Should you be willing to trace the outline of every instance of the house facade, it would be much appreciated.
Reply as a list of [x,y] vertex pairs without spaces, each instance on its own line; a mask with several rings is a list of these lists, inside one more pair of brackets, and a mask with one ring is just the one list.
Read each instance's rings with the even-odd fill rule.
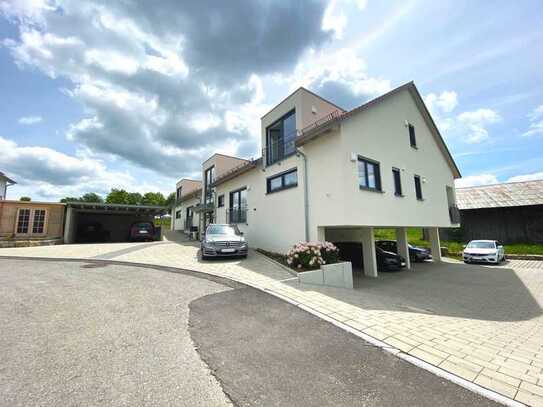
[[41,202],[19,201],[4,200],[0,202],[0,240],[38,240],[53,239],[62,240],[64,226],[65,204],[61,203]]
[[290,95],[261,119],[262,158],[241,163],[231,170],[214,176],[211,186],[214,196],[207,201],[215,223],[237,223],[251,246],[285,254],[293,244],[303,241],[327,240],[334,242],[359,242],[365,274],[377,276],[373,229],[377,227],[395,228],[400,252],[408,259],[406,227],[428,227],[435,260],[440,261],[438,229],[459,226],[453,182],[460,174],[414,83],[408,83],[349,112],[342,109],[303,88]]

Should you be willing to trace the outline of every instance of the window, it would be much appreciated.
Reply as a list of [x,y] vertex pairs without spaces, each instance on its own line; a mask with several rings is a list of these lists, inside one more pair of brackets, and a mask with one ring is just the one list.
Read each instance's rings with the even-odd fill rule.
[[267,193],[278,192],[278,191],[298,186],[297,173],[297,168],[294,168],[282,173],[272,176],[267,179]]
[[230,206],[228,219],[228,223],[245,223],[247,220],[246,216],[247,214],[247,191],[246,187],[236,191],[230,192]]
[[411,147],[416,148],[417,148],[415,131],[415,127],[411,124],[408,124],[409,133],[410,143]]
[[218,207],[224,207],[224,195],[220,195],[219,197],[218,195]]
[[181,217],[181,210],[177,210],[179,211],[176,211],[175,216],[176,219],[180,219]]
[[205,181],[204,186],[204,192],[205,202],[203,203],[212,203],[213,201],[213,190],[214,189],[209,186],[214,182],[214,166],[212,166],[205,171],[204,178]]
[[394,183],[394,187],[395,195],[398,196],[402,196],[401,178],[401,174],[399,169],[397,168],[393,168],[392,170]]
[[19,209],[18,217],[17,222],[17,233],[25,234],[28,233],[30,217],[30,209]]
[[266,141],[266,160],[268,166],[283,159],[295,153],[296,124],[295,117],[295,111],[293,110],[267,128]]
[[365,189],[377,191],[381,191],[380,167],[378,162],[370,160],[365,158],[359,157],[358,160],[358,164],[359,186],[361,189]]
[[423,200],[422,189],[421,185],[421,181],[420,176],[416,175],[414,176],[415,188],[416,196],[418,200]]
[[182,187],[178,187],[180,188],[177,188],[176,193],[176,198],[178,201],[181,197],[182,193]]
[[36,209],[33,213],[32,233],[35,234],[43,234],[44,232],[45,221],[46,211],[43,209]]

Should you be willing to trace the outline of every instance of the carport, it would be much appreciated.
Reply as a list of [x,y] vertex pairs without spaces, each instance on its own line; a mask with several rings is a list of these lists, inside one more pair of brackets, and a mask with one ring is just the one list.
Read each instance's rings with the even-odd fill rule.
[[79,243],[84,241],[80,235],[82,228],[86,225],[92,225],[93,228],[101,230],[103,238],[99,241],[108,242],[123,242],[128,240],[130,226],[134,223],[140,221],[148,221],[153,222],[155,216],[168,213],[168,208],[164,207],[135,205],[96,203],[72,202],[67,204],[65,220],[64,235],[64,243]]
[[[345,260],[352,261],[354,269],[362,269],[365,275],[369,277],[378,277],[378,271],[374,232],[374,228],[381,228],[377,226],[327,226],[318,228],[319,240],[347,244],[351,245],[348,249],[349,255]],[[398,248],[398,253],[406,259],[406,269],[411,270],[411,265],[409,255],[407,232],[407,227],[395,227],[385,226],[385,228],[395,229]],[[437,227],[427,228],[434,262],[440,262],[441,258],[440,241]]]

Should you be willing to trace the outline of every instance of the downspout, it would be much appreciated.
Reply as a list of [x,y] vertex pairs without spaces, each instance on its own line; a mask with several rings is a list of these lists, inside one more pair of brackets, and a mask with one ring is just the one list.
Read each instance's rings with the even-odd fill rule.
[[295,149],[299,155],[303,158],[304,170],[304,201],[305,235],[305,241],[309,243],[309,213],[308,190],[308,180],[307,161],[307,157],[303,151],[299,148]]

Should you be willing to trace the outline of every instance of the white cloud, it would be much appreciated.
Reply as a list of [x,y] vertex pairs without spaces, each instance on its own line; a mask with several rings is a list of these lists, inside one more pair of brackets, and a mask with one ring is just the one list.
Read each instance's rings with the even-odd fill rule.
[[431,112],[435,112],[437,110],[442,113],[449,113],[455,109],[458,104],[458,99],[456,91],[444,91],[438,95],[434,93],[431,93],[424,97],[424,101]]
[[292,89],[302,86],[309,88],[322,96],[347,109],[360,105],[370,99],[385,93],[391,89],[391,82],[387,79],[371,77],[367,74],[367,67],[365,61],[356,54],[355,50],[343,48],[334,52],[328,51],[318,52],[314,51],[307,54],[302,63],[298,64],[292,76],[285,78]]
[[467,133],[465,140],[467,143],[472,144],[480,143],[489,139],[489,133],[487,129],[488,126],[500,121],[501,117],[498,113],[491,109],[485,108],[481,108],[474,111],[464,112],[458,115],[457,118],[458,123],[462,126],[465,133]]
[[[224,149],[240,155],[256,155],[259,136],[258,124],[262,107],[263,86],[255,86],[255,77],[291,70],[307,49],[318,49],[332,37],[333,31],[321,29],[326,5],[322,2],[310,2],[302,7],[292,3],[259,2],[187,3],[180,7],[178,0],[162,0],[159,8],[145,2],[103,2],[99,0],[57,2],[52,1],[24,0],[14,8],[10,8],[11,1],[0,0],[0,12],[19,26],[19,38],[3,41],[20,68],[37,68],[52,78],[62,77],[74,84],[64,92],[83,105],[85,116],[69,126],[68,139],[99,154],[124,160],[127,165],[135,165],[175,177],[194,173],[200,162],[214,151]],[[244,24],[239,24],[239,15],[244,15]],[[282,38],[289,41],[289,47],[285,47]]]
[[473,175],[461,178],[455,180],[455,186],[458,188],[487,185],[500,183],[499,182],[496,176],[492,174],[481,174],[479,175]]
[[18,123],[24,125],[32,125],[37,124],[43,121],[43,118],[40,116],[25,116],[20,118],[19,117]]
[[533,110],[528,116],[530,123],[529,129],[521,135],[523,136],[531,136],[543,134],[543,105],[540,105]]
[[506,182],[517,182],[528,181],[539,180],[543,180],[543,172],[538,172],[534,173],[528,174],[514,176],[509,178]]
[[347,18],[344,13],[341,9],[338,10],[337,0],[331,0],[326,9],[324,15],[322,22],[322,28],[325,30],[333,30],[336,39],[341,39],[343,36],[343,32],[347,24]]

